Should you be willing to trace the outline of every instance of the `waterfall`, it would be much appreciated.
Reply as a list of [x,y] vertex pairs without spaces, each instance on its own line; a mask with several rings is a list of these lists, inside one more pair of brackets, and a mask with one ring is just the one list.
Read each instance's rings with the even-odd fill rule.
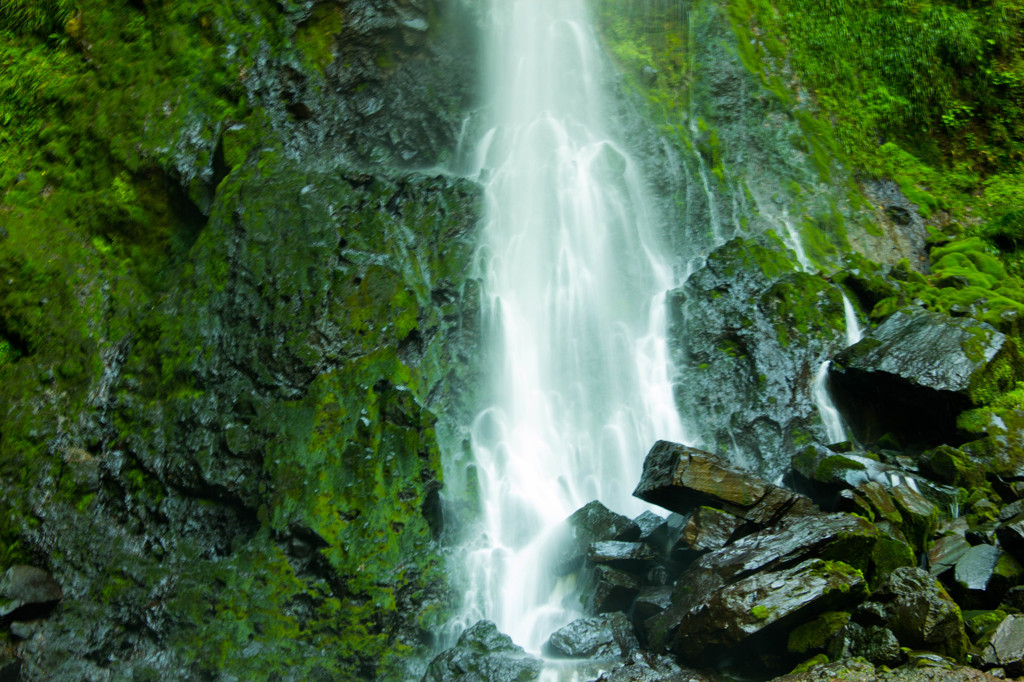
[[[828,390],[828,373],[830,362],[825,360],[820,366],[812,385],[812,395],[816,404],[830,444],[844,441],[846,437],[845,429],[840,415],[832,400]],[[842,297],[844,310],[846,347],[850,346],[858,342],[862,337],[862,332],[853,307],[848,297],[843,292]]]
[[478,150],[479,177],[485,189],[485,215],[477,264],[482,285],[491,401],[470,426],[482,515],[480,539],[469,553],[464,623],[487,617],[529,651],[537,652],[552,631],[579,616],[571,580],[555,578],[548,566],[552,532],[574,511],[595,498],[621,514],[635,515],[646,507],[630,496],[648,449],[658,439],[686,439],[674,402],[666,338],[665,292],[678,284],[658,238],[659,228],[639,170],[617,137],[603,104],[602,55],[581,0],[492,0],[487,38],[489,103],[494,116]]

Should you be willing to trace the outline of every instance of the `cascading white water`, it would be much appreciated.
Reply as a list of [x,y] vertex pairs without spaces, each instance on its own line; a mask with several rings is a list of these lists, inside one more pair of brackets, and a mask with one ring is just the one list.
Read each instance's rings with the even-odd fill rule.
[[[827,381],[830,362],[825,360],[820,366],[812,386],[812,395],[818,407],[820,417],[825,428],[829,443],[837,443],[845,440],[846,434],[841,417],[829,394]],[[862,332],[853,307],[848,297],[843,292],[842,297],[844,309],[846,343],[847,347],[857,343],[862,337]]]
[[672,265],[663,259],[642,177],[608,123],[601,90],[601,55],[582,0],[493,0],[487,37],[493,128],[484,136],[479,150],[480,178],[485,187],[486,217],[478,259],[490,340],[493,404],[478,415],[471,429],[483,518],[483,537],[469,557],[469,585],[463,622],[489,618],[528,650],[537,652],[551,632],[579,615],[572,606],[573,586],[556,580],[545,559],[550,533],[575,510],[596,498],[620,513],[634,514],[646,508],[631,496],[647,450],[658,439],[684,440],[684,433],[674,402],[666,340],[664,294],[675,284]]

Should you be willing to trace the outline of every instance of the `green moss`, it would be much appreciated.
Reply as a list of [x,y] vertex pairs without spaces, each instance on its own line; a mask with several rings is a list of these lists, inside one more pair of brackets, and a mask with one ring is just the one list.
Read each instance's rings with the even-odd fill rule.
[[816,467],[814,478],[819,481],[829,483],[835,483],[844,480],[842,473],[846,471],[855,471],[864,470],[866,467],[863,463],[841,455],[836,454],[824,458]]
[[750,611],[751,615],[760,620],[766,619],[772,614],[772,609],[763,605],[756,605]]
[[811,670],[816,667],[829,664],[830,660],[826,654],[820,653],[794,667],[790,674],[800,674]]
[[317,69],[321,71],[334,60],[333,45],[343,27],[343,11],[340,6],[332,3],[324,3],[316,6],[310,18],[299,27],[296,33],[295,40],[297,46],[309,62]]
[[804,654],[816,650],[823,650],[832,636],[850,621],[851,614],[846,612],[826,612],[812,621],[802,624],[790,632],[787,645],[787,650],[792,653]]

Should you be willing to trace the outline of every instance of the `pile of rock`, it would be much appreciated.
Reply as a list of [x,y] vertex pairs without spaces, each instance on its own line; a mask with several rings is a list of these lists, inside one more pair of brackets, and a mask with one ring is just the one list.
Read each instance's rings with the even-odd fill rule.
[[[648,511],[631,521],[593,501],[568,518],[560,572],[577,572],[584,609],[590,614],[553,634],[544,651],[548,656],[619,659],[600,680],[705,680],[695,669],[762,679],[791,672],[810,671],[795,679],[811,679],[831,663],[857,658],[858,679],[883,679],[887,668],[900,668],[899,679],[924,679],[937,667],[950,679],[987,679],[1024,672],[1024,590],[1020,560],[1024,558],[1024,501],[989,510],[994,517],[978,513],[975,501],[967,518],[954,514],[962,493],[933,474],[959,451],[936,449],[913,461],[898,458],[888,461],[844,447],[811,447],[794,458],[793,491],[745,473],[714,454],[662,441],[649,452],[635,496],[668,510],[667,518]],[[437,675],[448,651],[433,663],[427,681],[479,678]],[[530,680],[534,666],[511,675],[478,679]],[[477,656],[490,655],[477,646]]]

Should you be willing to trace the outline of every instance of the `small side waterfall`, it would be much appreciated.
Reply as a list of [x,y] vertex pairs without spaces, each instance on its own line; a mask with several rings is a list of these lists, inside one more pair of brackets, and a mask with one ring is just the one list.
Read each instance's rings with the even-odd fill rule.
[[[820,366],[812,385],[812,394],[818,409],[829,443],[837,443],[846,440],[846,434],[841,417],[831,398],[828,389],[828,374],[830,361],[825,361]],[[853,307],[848,297],[843,292],[842,297],[844,309],[846,344],[847,348],[862,339],[862,332]]]
[[573,604],[574,586],[555,577],[546,560],[552,531],[574,511],[595,498],[618,512],[633,515],[646,508],[630,495],[649,447],[658,439],[686,439],[674,401],[666,339],[665,291],[676,285],[672,265],[662,255],[657,226],[641,175],[608,122],[601,93],[601,55],[582,0],[493,0],[487,41],[492,127],[479,145],[480,178],[485,187],[486,214],[477,266],[482,279],[493,402],[473,421],[471,433],[483,517],[481,537],[468,558],[469,584],[463,623],[486,617],[528,650],[537,652],[551,632],[578,616]]

